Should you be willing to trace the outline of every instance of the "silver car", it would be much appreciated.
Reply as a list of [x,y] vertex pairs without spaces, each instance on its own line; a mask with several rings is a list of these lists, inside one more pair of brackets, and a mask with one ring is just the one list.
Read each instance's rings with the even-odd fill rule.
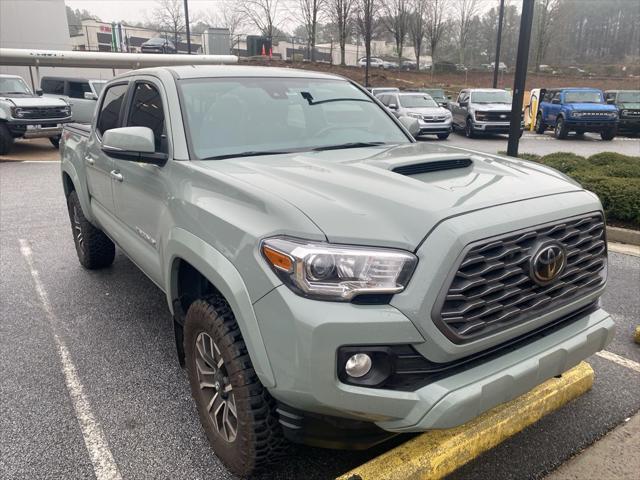
[[378,95],[377,98],[398,118],[406,116],[418,119],[420,130],[418,136],[429,135],[436,135],[440,139],[447,139],[452,129],[452,115],[450,111],[441,106],[429,95],[425,93],[415,92],[392,92]]

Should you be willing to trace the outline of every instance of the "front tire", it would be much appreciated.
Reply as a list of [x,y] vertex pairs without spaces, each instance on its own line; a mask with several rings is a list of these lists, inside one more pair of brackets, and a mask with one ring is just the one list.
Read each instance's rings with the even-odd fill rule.
[[465,129],[465,134],[467,138],[475,138],[476,136],[475,131],[474,129],[470,118],[468,118],[466,122]]
[[546,127],[542,119],[542,114],[540,113],[539,112],[536,118],[535,130],[537,134],[544,134]]
[[184,346],[187,374],[202,426],[217,457],[234,473],[242,477],[250,476],[278,460],[285,448],[286,444],[276,410],[275,402],[257,377],[236,320],[227,302],[218,296],[212,296],[192,303],[186,315],[184,331]]
[[554,131],[554,135],[556,139],[566,139],[568,134],[568,129],[565,122],[563,117],[558,117],[556,121],[556,125]]
[[600,133],[601,137],[602,140],[607,141],[611,141],[615,137],[616,133],[615,129],[609,129],[611,130],[607,130]]
[[76,192],[72,191],[67,200],[67,203],[73,236],[77,254],[80,262],[84,267],[91,270],[104,268],[112,264],[115,256],[115,245],[104,233],[89,222],[84,215]]
[[437,138],[441,140],[445,140],[449,137],[450,133],[438,133],[437,136]]
[[9,153],[13,144],[14,139],[10,132],[8,128],[4,123],[0,123],[0,155],[5,155]]

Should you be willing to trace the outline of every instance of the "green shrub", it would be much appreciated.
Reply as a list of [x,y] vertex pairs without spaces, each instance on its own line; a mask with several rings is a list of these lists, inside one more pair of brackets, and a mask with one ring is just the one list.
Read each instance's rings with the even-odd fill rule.
[[587,158],[568,152],[559,152],[541,157],[531,154],[521,154],[521,158],[535,161],[556,169],[568,175],[580,183],[584,188],[593,192],[600,198],[608,220],[618,221],[631,224],[635,228],[640,228],[640,157],[633,157],[611,152],[603,152]]

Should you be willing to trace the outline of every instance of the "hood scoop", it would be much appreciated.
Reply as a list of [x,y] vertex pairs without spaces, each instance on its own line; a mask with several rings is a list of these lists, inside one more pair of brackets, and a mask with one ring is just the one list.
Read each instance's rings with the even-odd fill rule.
[[418,163],[399,166],[392,169],[392,172],[407,176],[438,171],[455,169],[468,167],[472,164],[472,160],[469,158],[456,158],[454,159],[440,160],[430,161]]

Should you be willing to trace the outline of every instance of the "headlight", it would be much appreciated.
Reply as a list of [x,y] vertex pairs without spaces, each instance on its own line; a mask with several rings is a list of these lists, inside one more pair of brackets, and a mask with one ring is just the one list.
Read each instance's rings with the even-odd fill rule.
[[581,117],[583,114],[583,112],[575,111],[574,110],[571,114],[572,117]]
[[263,256],[280,279],[295,293],[302,296],[321,300],[348,301],[359,295],[384,294],[393,294],[401,292],[406,286],[417,263],[417,257],[411,253],[392,249],[361,247],[307,241],[285,237],[276,237],[263,240],[260,248]]
[[621,111],[621,116],[627,116],[629,112],[627,109],[625,109]]
[[611,118],[616,118],[618,115],[618,113],[616,112],[611,112],[607,115]]
[[67,107],[63,107],[62,110],[63,114],[65,114],[67,116],[71,114],[71,107],[69,106],[65,106]]
[[422,119],[422,115],[418,113],[414,113],[410,112],[406,114],[409,115],[407,116],[418,119]]
[[486,119],[486,112],[475,112],[474,115],[476,120],[482,121]]
[[451,118],[452,116],[452,115],[451,111],[447,110],[445,110],[445,117],[447,118]]
[[24,116],[24,112],[22,108],[18,107],[15,107],[13,110],[13,116],[16,118],[21,118]]

